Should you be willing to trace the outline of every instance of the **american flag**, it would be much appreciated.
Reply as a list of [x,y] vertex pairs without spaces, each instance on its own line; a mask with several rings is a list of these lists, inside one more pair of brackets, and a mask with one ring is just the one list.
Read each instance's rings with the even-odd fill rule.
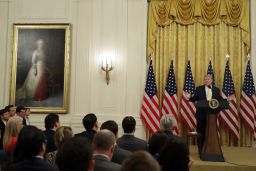
[[224,76],[224,80],[222,92],[222,97],[224,98],[228,98],[229,100],[229,108],[224,110],[221,110],[220,115],[220,117],[226,128],[231,132],[234,137],[238,139],[239,137],[238,115],[237,105],[236,102],[236,98],[235,94],[234,85],[230,69],[229,65],[229,61],[227,61]]
[[167,81],[164,93],[162,109],[162,114],[172,114],[175,119],[175,121],[173,129],[173,133],[176,135],[180,134],[179,133],[178,124],[178,106],[177,93],[177,89],[175,77],[174,70],[173,62],[172,60],[170,67]]
[[195,104],[192,102],[190,102],[188,101],[185,93],[188,92],[193,96],[195,89],[195,84],[193,78],[191,69],[190,65],[190,61],[189,60],[187,66],[186,70],[185,83],[183,90],[181,104],[181,118],[186,125],[188,130],[188,131],[192,131],[196,129],[196,120],[195,115],[196,111]]
[[256,104],[256,100],[254,83],[252,74],[250,66],[250,61],[248,60],[244,81],[241,95],[240,112],[241,118],[245,124],[248,128],[253,134],[254,139],[256,139],[256,107],[255,109]]
[[152,133],[160,130],[160,124],[159,105],[159,101],[157,95],[157,89],[155,79],[152,62],[152,60],[151,58],[148,72],[147,79],[146,83],[145,92],[143,99],[141,110],[141,115],[140,115],[142,122],[144,122],[149,132]]
[[212,81],[213,79],[212,85],[215,85],[215,81],[214,72],[212,66],[211,60],[210,59],[208,66],[207,74],[212,75]]

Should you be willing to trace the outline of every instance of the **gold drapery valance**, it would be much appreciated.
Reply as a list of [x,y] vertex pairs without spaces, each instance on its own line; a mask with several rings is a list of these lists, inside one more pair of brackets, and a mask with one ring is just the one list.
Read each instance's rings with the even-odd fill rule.
[[189,25],[198,22],[205,25],[209,25],[209,26],[218,24],[221,22],[231,26],[238,26],[243,30],[242,35],[243,41],[246,46],[248,52],[250,48],[250,42],[249,19],[249,0],[168,0],[166,1],[151,1],[149,4],[149,11],[148,15],[149,19],[149,25],[150,27],[148,31],[148,55],[154,51],[155,47],[155,36],[157,26],[162,27],[169,25],[174,22],[184,25]]
[[[211,59],[215,75],[215,85],[221,89],[223,87],[224,73],[226,61],[225,57],[228,53],[230,56],[230,67],[233,78],[239,110],[241,92],[247,60],[247,56],[250,46],[249,0],[173,0],[155,1],[151,0],[148,5],[148,22],[147,55],[153,54],[153,61],[160,105],[161,107],[162,98],[171,61],[173,59],[177,85],[177,90],[179,101],[184,84],[185,72],[187,61],[190,60],[196,86],[203,84],[204,75],[206,74],[209,61]],[[251,145],[252,140],[251,135],[241,121],[239,121],[240,131],[240,140],[235,142],[225,128],[220,132],[221,136],[221,143],[225,145],[237,145],[246,146]],[[186,133],[181,121],[180,129],[182,133]]]

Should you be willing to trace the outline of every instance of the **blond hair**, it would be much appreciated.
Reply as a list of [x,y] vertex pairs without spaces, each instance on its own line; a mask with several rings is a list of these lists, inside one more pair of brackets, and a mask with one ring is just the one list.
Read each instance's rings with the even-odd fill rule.
[[11,117],[8,121],[6,125],[4,134],[3,139],[3,146],[4,148],[8,148],[8,147],[11,143],[11,138],[14,137],[18,137],[18,135],[22,127],[21,125],[23,121],[23,119],[19,116],[13,116],[15,117]]
[[55,142],[55,144],[59,149],[61,145],[66,141],[72,138],[73,136],[73,132],[71,128],[71,127],[66,126],[62,126],[60,127],[56,130],[54,138]]

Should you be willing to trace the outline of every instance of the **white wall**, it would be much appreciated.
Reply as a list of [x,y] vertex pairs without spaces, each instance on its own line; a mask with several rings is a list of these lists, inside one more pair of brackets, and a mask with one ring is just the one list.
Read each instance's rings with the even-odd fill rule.
[[[71,69],[70,94],[70,109],[68,114],[60,114],[62,125],[70,125],[76,133],[82,130],[81,120],[86,113],[93,112],[97,114],[100,122],[111,119],[114,119],[120,125],[122,118],[126,115],[134,115],[137,121],[137,136],[145,138],[145,131],[139,118],[139,110],[144,87],[146,68],[146,44],[147,10],[147,0],[0,0],[0,102],[0,106],[4,106],[8,104],[9,100],[9,92],[11,67],[12,35],[12,23],[72,23]],[[254,77],[256,81],[256,1],[251,1],[251,46],[252,68]],[[114,55],[114,69],[111,73],[110,85],[106,86],[104,74],[100,69],[100,55],[110,52]],[[41,114],[32,114],[31,119],[32,123],[42,128],[45,115]]]
[[[147,4],[147,0],[0,0],[0,67],[0,91],[3,95],[0,99],[0,106],[6,106],[9,102],[9,92],[11,67],[12,33],[12,23],[71,23],[72,27],[71,67],[70,90],[70,105],[68,114],[61,114],[60,116],[62,125],[70,125],[74,130],[75,133],[83,130],[81,122],[84,115],[89,112],[95,113],[99,119],[100,123],[110,119],[117,121],[119,125],[125,115],[132,115],[136,118],[137,124],[137,136],[145,138],[145,131],[139,118],[139,111],[144,87],[146,68],[146,50]],[[106,85],[104,73],[100,70],[100,57],[106,53],[113,53],[114,61],[114,69],[110,75],[110,85]],[[31,123],[43,128],[44,125],[43,120],[46,115],[40,114],[31,114]],[[119,134],[123,134],[121,128]]]

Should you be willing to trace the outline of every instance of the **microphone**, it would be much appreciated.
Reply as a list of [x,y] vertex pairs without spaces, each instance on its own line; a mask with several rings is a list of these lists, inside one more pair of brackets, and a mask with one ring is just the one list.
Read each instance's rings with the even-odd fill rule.
[[212,87],[210,85],[206,86],[210,89],[212,89]]

